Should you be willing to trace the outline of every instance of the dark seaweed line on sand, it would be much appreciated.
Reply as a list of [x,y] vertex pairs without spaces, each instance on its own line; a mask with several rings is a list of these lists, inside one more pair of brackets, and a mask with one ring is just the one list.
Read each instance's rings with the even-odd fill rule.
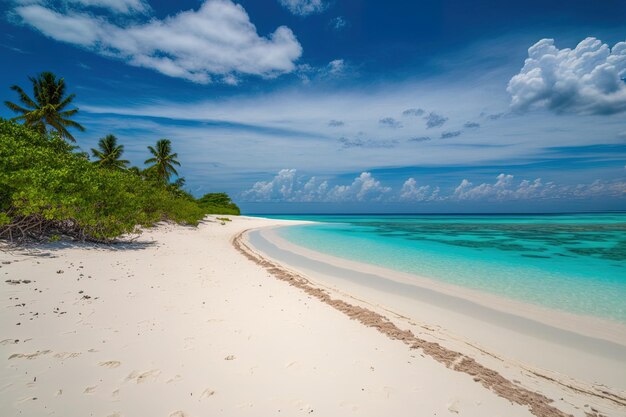
[[[325,291],[312,285],[306,278],[286,270],[271,262],[259,256],[242,241],[243,235],[249,230],[245,230],[234,237],[232,243],[235,248],[250,260],[263,267],[277,278],[284,281],[329,305],[353,319],[369,327],[373,327],[393,340],[400,340],[414,349],[419,349],[448,368],[471,375],[474,380],[501,397],[519,405],[527,406],[532,414],[538,417],[572,417],[552,405],[553,400],[545,396],[522,387],[505,378],[497,372],[486,367],[477,362],[472,358],[455,351],[450,350],[434,342],[430,342],[417,337],[409,330],[402,330],[384,316],[370,310],[333,298]],[[599,417],[598,414],[585,413],[589,417]]]

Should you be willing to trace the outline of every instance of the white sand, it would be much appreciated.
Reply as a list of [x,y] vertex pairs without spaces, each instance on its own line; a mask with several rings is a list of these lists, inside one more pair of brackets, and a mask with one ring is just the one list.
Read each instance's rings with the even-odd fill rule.
[[[525,407],[514,405],[474,381],[470,375],[448,369],[440,363],[349,318],[338,311],[273,276],[234,249],[230,239],[244,229],[283,223],[278,221],[240,217],[225,225],[210,221],[196,229],[168,226],[146,232],[139,241],[154,243],[125,248],[69,245],[40,249],[37,256],[16,252],[0,252],[0,301],[2,305],[0,328],[0,416],[165,416],[263,416],[311,414],[325,416],[413,416],[417,415],[514,416],[531,415]],[[530,380],[520,372],[520,377],[551,398],[559,408],[580,417],[594,407],[608,415],[624,415],[625,408],[596,398],[589,398],[543,379]],[[31,280],[12,285],[4,280]]]

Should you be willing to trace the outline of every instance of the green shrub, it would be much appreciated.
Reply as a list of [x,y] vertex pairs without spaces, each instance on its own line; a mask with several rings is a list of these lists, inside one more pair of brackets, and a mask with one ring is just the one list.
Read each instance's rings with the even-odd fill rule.
[[231,199],[226,193],[209,193],[200,198],[196,201],[206,214],[217,214],[240,215],[240,209]]
[[138,226],[149,226],[159,221],[170,220],[180,223],[195,225],[208,211],[186,195],[171,192],[168,188],[125,170],[112,170],[97,167],[82,156],[73,152],[73,147],[54,134],[49,136],[11,122],[0,120],[0,238],[12,240],[26,238],[43,238],[58,234],[66,235],[83,240],[107,241],[124,234],[136,232]]

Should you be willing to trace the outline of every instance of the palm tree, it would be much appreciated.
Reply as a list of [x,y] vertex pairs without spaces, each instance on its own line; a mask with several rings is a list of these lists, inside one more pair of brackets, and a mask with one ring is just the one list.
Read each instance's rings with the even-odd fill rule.
[[180,166],[179,162],[176,158],[178,157],[177,153],[172,153],[171,142],[169,139],[162,139],[156,142],[156,149],[150,145],[148,148],[153,157],[146,160],[144,164],[153,164],[147,168],[148,170],[155,174],[158,179],[164,183],[168,183],[172,174],[179,175],[173,165]]
[[129,161],[120,159],[124,151],[124,145],[117,145],[117,139],[114,135],[110,134],[99,140],[98,145],[99,149],[92,148],[91,151],[93,156],[98,159],[94,162],[99,166],[108,168],[125,169]]
[[75,93],[66,96],[66,86],[63,78],[58,79],[52,72],[42,72],[37,78],[29,77],[33,87],[34,99],[30,98],[21,87],[15,85],[10,88],[18,93],[20,101],[25,107],[5,100],[5,105],[14,112],[21,114],[12,120],[23,120],[25,125],[32,127],[43,133],[47,132],[49,127],[57,131],[60,136],[70,141],[75,142],[74,138],[67,128],[75,128],[81,131],[86,130],[83,126],[69,119],[78,112],[77,108],[65,110],[75,97]]

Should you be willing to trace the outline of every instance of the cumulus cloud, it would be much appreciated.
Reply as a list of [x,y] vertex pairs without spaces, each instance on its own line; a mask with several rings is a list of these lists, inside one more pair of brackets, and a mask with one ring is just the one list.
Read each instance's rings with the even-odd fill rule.
[[626,111],[626,85],[624,81],[626,74],[626,42],[618,42],[611,48],[596,38],[590,37],[582,41],[573,49],[568,48],[558,49],[554,44],[554,39],[543,39],[529,48],[527,58],[521,71],[510,80],[507,89],[511,97],[511,105],[514,110],[523,111],[537,107],[543,107],[558,113],[594,114],[607,115]]
[[417,181],[413,178],[408,178],[404,183],[400,191],[399,199],[402,201],[432,201],[437,200],[441,197],[439,197],[440,187],[432,187],[428,185],[417,186]]
[[423,109],[419,108],[411,108],[403,111],[402,114],[404,116],[413,116],[417,117],[422,116],[425,112]]
[[[76,45],[104,56],[122,60],[133,66],[150,68],[169,76],[204,84],[217,80],[232,83],[241,75],[253,75],[265,77],[271,77],[296,70],[295,61],[302,55],[302,48],[292,31],[283,25],[266,37],[260,36],[243,7],[228,0],[207,0],[196,10],[184,11],[161,20],[155,18],[143,23],[127,23],[121,26],[113,23],[106,18],[82,11],[72,10],[61,13],[43,4],[33,4],[15,7],[14,11],[24,22],[51,38]],[[134,4],[128,0],[125,4]]]
[[465,123],[463,127],[470,129],[479,128],[480,126],[480,124],[476,122],[469,122],[469,121]]
[[443,139],[447,139],[457,137],[461,135],[461,131],[445,131],[447,132],[442,132],[440,138]]
[[321,0],[279,0],[280,4],[287,9],[292,13],[296,15],[303,16],[324,11],[327,5]]
[[318,181],[316,177],[312,177],[306,180],[298,175],[296,169],[282,169],[269,181],[260,181],[255,183],[252,188],[242,193],[242,197],[246,200],[251,201],[280,201],[303,202],[320,201],[326,198],[328,190],[328,183],[325,181]]
[[437,186],[427,184],[419,185],[413,176],[407,179],[398,191],[394,191],[391,187],[385,186],[368,172],[363,172],[349,184],[330,185],[328,181],[299,175],[295,169],[282,169],[271,180],[258,182],[242,194],[242,199],[246,201],[320,202],[396,201],[401,202],[422,202],[445,201],[452,202],[473,201],[492,202],[552,199],[585,199],[601,197],[626,197],[626,180],[604,181],[596,180],[588,184],[559,185],[552,182],[545,182],[540,178],[532,180],[525,179],[516,182],[513,175],[502,173],[498,175],[493,183],[481,183],[476,185],[464,178],[457,187],[445,193]]
[[427,128],[435,128],[443,126],[446,122],[447,122],[448,118],[433,112],[430,112],[424,119],[426,120],[426,124]]
[[386,193],[391,192],[391,188],[382,186],[380,182],[373,177],[370,172],[363,172],[349,185],[336,186],[331,189],[327,196],[328,201],[380,201]]
[[402,123],[395,119],[391,117],[386,117],[379,120],[379,124],[386,127],[395,128],[400,128],[402,127]]
[[296,169],[282,169],[269,181],[261,181],[254,184],[252,188],[242,193],[242,198],[247,201],[277,201],[300,202],[335,202],[358,201],[377,201],[392,190],[388,187],[385,187],[368,172],[363,172],[348,185],[336,185],[330,188],[327,181],[320,181],[314,177],[308,179],[298,175]]
[[597,180],[589,184],[563,185],[558,185],[553,182],[543,182],[541,178],[533,180],[523,180],[516,185],[513,176],[502,173],[497,176],[495,183],[483,183],[476,185],[464,178],[450,197],[454,200],[480,200],[493,201],[516,200],[545,199],[582,199],[602,196],[607,197],[624,197],[626,193],[626,181],[619,180],[610,182]]

